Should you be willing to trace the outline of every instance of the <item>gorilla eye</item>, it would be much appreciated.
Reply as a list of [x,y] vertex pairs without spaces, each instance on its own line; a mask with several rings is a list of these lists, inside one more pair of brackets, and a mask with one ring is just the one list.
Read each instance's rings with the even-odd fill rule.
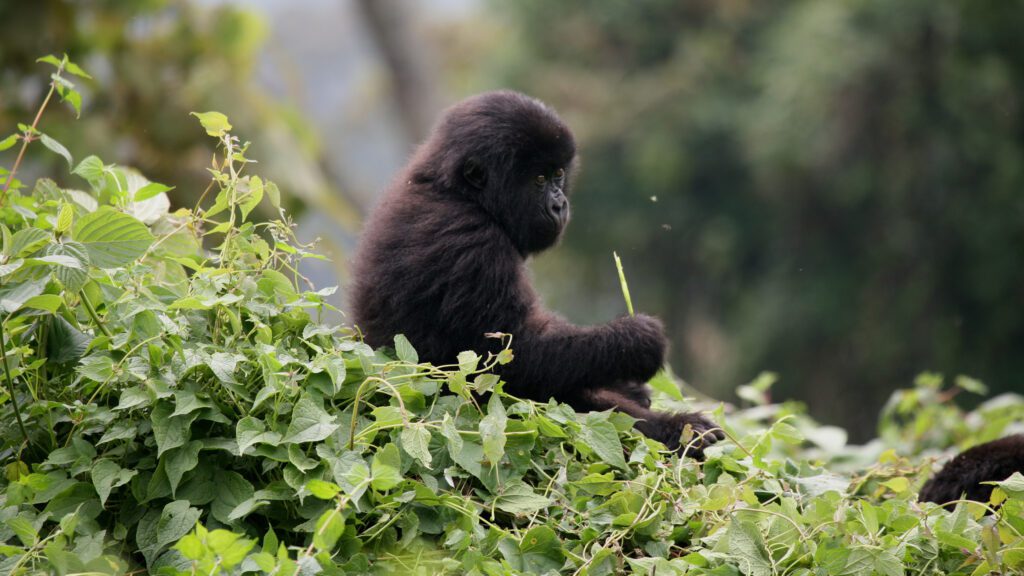
[[555,171],[554,175],[555,179],[560,180],[564,177],[565,173],[563,169],[561,168],[560,168]]
[[547,180],[545,176],[543,175],[537,175],[535,179],[535,183],[539,186],[543,186],[546,182]]

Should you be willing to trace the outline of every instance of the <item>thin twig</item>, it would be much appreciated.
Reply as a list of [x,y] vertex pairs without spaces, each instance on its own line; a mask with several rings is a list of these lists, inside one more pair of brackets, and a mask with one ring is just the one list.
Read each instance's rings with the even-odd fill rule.
[[[29,142],[33,140],[32,136],[35,132],[42,115],[50,100],[55,90],[56,85],[56,81],[51,81],[49,90],[35,117],[30,129],[25,132],[23,138],[23,143],[12,169],[8,175],[3,189],[0,193],[0,206],[4,203],[10,186],[14,179],[16,173],[19,168],[22,161]],[[58,67],[57,75],[59,75],[63,66]]]

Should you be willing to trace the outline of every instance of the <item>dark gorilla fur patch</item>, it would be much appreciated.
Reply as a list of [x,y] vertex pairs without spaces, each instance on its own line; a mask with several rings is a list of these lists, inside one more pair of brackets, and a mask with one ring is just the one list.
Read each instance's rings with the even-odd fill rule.
[[[567,194],[576,161],[576,146],[572,133],[551,108],[529,96],[502,90],[470,98],[450,108],[386,192],[366,224],[353,265],[350,308],[366,342],[375,347],[391,344],[396,334],[404,334],[417,349],[421,359],[435,363],[452,363],[460,351],[496,352],[502,344],[485,334],[499,332],[512,335],[513,361],[499,370],[512,394],[541,401],[554,397],[581,411],[618,409],[638,419],[637,429],[675,449],[685,448],[688,454],[701,457],[703,448],[724,436],[715,425],[697,413],[673,414],[650,411],[649,391],[644,384],[663,365],[667,344],[660,321],[650,316],[621,317],[603,325],[577,326],[544,308],[531,286],[525,264],[527,257],[555,245],[569,217]],[[680,447],[680,433],[689,424],[697,437],[688,447]]]
[[918,500],[942,504],[963,498],[987,503],[994,486],[981,482],[1005,480],[1015,472],[1024,472],[1024,435],[1013,435],[1004,438],[979,445],[962,452],[950,461],[923,486]]

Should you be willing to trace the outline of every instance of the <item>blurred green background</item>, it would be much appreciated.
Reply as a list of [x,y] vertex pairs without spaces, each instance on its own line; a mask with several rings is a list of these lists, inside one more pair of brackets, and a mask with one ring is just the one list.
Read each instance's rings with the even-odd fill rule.
[[[176,186],[173,197],[180,206],[193,204],[206,185],[210,142],[188,112],[213,109],[227,113],[239,134],[251,140],[262,172],[279,182],[304,238],[319,237],[333,264],[307,271],[319,285],[346,284],[346,264],[364,214],[444,106],[475,92],[498,87],[518,88],[552,103],[573,127],[580,142],[582,170],[575,187],[573,224],[561,246],[533,263],[536,280],[549,305],[578,322],[599,322],[624,312],[611,252],[622,255],[636,308],[665,318],[673,342],[671,360],[676,372],[702,391],[729,401],[734,387],[769,369],[781,377],[773,394],[803,400],[817,418],[849,428],[854,440],[869,436],[884,398],[923,370],[972,375],[997,391],[1024,391],[1024,3],[989,0],[845,0],[703,0],[515,1],[278,0],[240,1],[0,0],[0,126],[12,133],[17,122],[29,122],[45,91],[48,71],[36,57],[66,52],[96,77],[86,84],[82,119],[55,107],[40,126],[76,154],[97,153],[106,161],[136,166],[151,179]],[[21,175],[66,174],[62,159],[34,146]],[[0,163],[9,168],[16,150],[8,150]]]

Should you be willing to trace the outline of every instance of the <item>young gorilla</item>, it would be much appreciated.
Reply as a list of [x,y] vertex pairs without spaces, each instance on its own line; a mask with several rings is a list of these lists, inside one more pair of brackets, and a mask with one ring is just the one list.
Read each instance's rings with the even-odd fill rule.
[[1024,473],[1024,435],[1012,435],[1004,438],[979,445],[969,449],[956,456],[926,483],[919,494],[919,500],[943,504],[965,497],[970,500],[984,502],[988,501],[994,486],[980,482],[1005,480],[1015,472]]
[[691,425],[696,437],[687,450],[690,456],[702,457],[704,447],[724,437],[715,425],[697,413],[671,414],[651,411],[649,393],[644,383],[662,366],[667,344],[660,321],[650,316],[623,317],[599,326],[577,326],[544,309],[528,281],[525,259],[555,244],[569,219],[568,180],[574,166],[575,145],[572,133],[553,110],[537,100],[515,92],[504,91],[482,94],[459,103],[447,112],[383,198],[366,225],[354,264],[351,306],[355,322],[371,346],[390,344],[395,334],[404,334],[427,362],[450,363],[462,350],[495,351],[497,341],[484,335],[495,331],[511,334],[515,360],[499,369],[511,393],[543,402],[552,397],[582,411],[618,409],[638,419],[637,429],[677,451],[685,424]]

